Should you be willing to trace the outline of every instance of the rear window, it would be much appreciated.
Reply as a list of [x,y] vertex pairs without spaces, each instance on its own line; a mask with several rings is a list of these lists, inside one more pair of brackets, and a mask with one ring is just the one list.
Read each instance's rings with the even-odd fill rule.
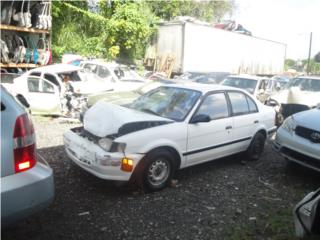
[[234,115],[239,115],[246,114],[249,112],[249,108],[247,100],[245,95],[239,92],[230,92],[228,93],[232,108],[232,111]]

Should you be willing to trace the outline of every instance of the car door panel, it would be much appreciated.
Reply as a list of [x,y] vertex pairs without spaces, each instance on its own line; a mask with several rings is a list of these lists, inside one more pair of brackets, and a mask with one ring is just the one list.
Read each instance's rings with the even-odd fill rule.
[[254,125],[259,125],[259,118],[260,114],[259,114],[257,106],[252,98],[245,94],[241,92],[231,91],[227,93],[230,101],[233,117],[232,116],[233,128],[233,141],[236,142],[235,147],[237,147],[238,151],[242,151],[246,150],[249,145],[252,138],[255,132],[255,128]]
[[188,165],[193,165],[198,163],[207,161],[212,160],[216,158],[222,157],[230,154],[234,150],[230,150],[230,145],[232,133],[232,128],[226,129],[228,126],[232,126],[232,120],[229,118],[224,118],[226,119],[215,120],[205,123],[189,124],[188,129],[188,135],[187,152],[184,154],[187,158]]
[[[45,113],[52,114],[60,114],[60,100],[59,91],[57,87],[48,81],[44,79],[36,77],[31,76],[27,78],[28,86],[28,92],[25,97],[30,105],[30,108],[33,114],[41,114]],[[44,86],[48,86],[45,89]]]
[[212,121],[207,122],[189,123],[188,128],[188,133],[187,152],[184,154],[187,158],[188,165],[191,165],[221,157],[233,153],[232,144],[230,146],[230,141],[232,141],[233,122],[229,116],[230,114],[227,100],[224,92],[219,92],[217,93],[213,93],[206,96],[194,116],[201,115],[208,115]]

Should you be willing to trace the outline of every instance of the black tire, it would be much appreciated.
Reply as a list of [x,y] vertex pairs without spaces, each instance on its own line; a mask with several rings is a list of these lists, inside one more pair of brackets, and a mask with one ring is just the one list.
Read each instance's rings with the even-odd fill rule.
[[175,171],[174,160],[173,156],[167,150],[163,149],[155,150],[147,154],[143,160],[143,164],[142,164],[138,183],[142,189],[146,192],[152,192],[161,190],[168,186],[172,178]]
[[246,152],[246,156],[249,160],[253,161],[257,161],[260,157],[264,149],[265,141],[266,139],[264,135],[260,132],[256,133],[249,146]]

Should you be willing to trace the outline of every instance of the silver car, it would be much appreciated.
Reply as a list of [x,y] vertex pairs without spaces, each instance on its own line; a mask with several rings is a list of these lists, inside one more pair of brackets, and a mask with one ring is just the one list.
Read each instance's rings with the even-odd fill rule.
[[7,92],[5,88],[1,86],[1,220],[2,226],[15,222],[32,214],[48,206],[53,201],[54,195],[54,190],[53,171],[45,161],[42,163],[38,161],[36,150],[36,146],[34,129],[31,121],[25,109],[18,103],[14,97]]
[[290,161],[295,162],[306,167],[319,171],[320,171],[320,126],[319,122],[320,116],[320,111],[319,107],[314,109],[297,113],[289,117],[284,121],[282,125],[277,131],[276,137],[273,145],[274,149]]

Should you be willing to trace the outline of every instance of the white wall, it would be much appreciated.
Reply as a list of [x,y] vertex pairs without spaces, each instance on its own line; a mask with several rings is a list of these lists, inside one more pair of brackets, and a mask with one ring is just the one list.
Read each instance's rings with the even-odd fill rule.
[[188,22],[185,27],[185,41],[183,71],[220,71],[236,73],[261,74],[275,74],[283,72],[283,68],[285,56],[285,45],[280,43],[275,42],[253,37],[218,29],[211,27]]

